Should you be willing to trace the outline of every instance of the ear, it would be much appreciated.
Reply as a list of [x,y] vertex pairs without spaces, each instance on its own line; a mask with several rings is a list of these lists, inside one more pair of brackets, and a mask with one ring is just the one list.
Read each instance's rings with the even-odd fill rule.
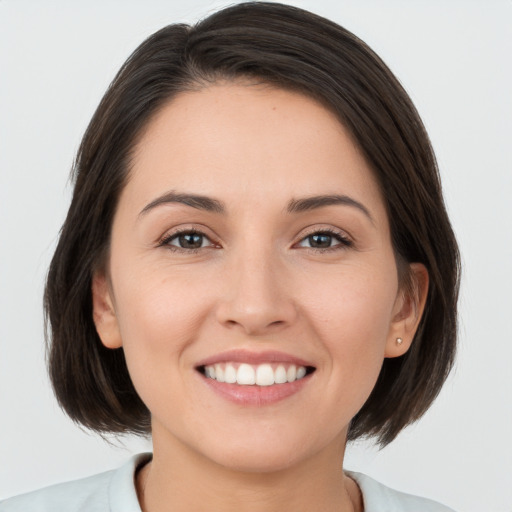
[[397,295],[393,311],[393,316],[385,351],[385,357],[389,358],[398,357],[406,353],[410,347],[419,324],[424,310],[428,292],[429,280],[428,272],[425,266],[420,263],[413,263],[409,265],[409,276],[406,283],[402,286]]
[[111,349],[115,349],[122,346],[122,342],[118,323],[112,298],[112,295],[108,280],[104,273],[97,273],[93,276],[92,283],[93,320],[98,334],[104,346]]

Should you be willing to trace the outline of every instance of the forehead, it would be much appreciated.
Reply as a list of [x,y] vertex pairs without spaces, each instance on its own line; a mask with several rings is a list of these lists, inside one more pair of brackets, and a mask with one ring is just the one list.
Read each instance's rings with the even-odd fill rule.
[[177,190],[221,197],[233,205],[249,192],[251,199],[266,203],[270,200],[288,202],[292,197],[319,194],[350,194],[373,204],[374,208],[383,206],[379,188],[370,169],[356,144],[336,116],[319,103],[305,95],[264,85],[228,84],[215,85],[196,91],[180,93],[164,106],[149,123],[139,139],[133,155],[130,178],[125,195],[135,192],[142,203],[167,190]]

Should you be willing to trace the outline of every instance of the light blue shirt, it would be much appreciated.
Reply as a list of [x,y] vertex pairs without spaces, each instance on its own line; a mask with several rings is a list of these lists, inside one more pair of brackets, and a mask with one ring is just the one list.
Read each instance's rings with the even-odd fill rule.
[[[134,476],[137,468],[149,460],[152,454],[140,454],[133,457],[119,469],[106,472],[86,478],[59,484],[2,501],[0,505],[0,512],[141,512],[136,492]],[[362,492],[365,512],[455,512],[452,510],[431,500],[399,492],[385,486],[365,475],[353,472],[347,472],[358,484]]]

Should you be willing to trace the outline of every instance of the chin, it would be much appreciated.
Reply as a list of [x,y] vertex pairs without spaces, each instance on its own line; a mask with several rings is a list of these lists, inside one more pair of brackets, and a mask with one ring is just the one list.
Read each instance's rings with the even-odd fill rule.
[[274,473],[286,470],[300,462],[302,458],[296,452],[292,457],[289,450],[273,452],[258,450],[245,449],[230,453],[223,453],[222,456],[216,457],[215,462],[228,470],[235,471],[241,473]]
[[323,446],[318,442],[312,442],[311,437],[305,439],[298,435],[296,439],[292,439],[288,430],[285,435],[272,436],[249,436],[238,440],[231,438],[230,443],[222,443],[210,444],[203,454],[217,464],[228,470],[244,473],[273,473],[289,469],[310,459],[314,454],[322,451]]

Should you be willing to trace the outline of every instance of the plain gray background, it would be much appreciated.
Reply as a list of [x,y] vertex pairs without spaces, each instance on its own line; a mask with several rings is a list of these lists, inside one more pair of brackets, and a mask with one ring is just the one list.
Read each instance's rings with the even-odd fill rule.
[[[381,55],[411,94],[429,131],[438,156],[448,207],[463,254],[464,272],[461,300],[460,350],[457,365],[435,405],[419,423],[406,430],[391,446],[379,452],[366,442],[350,447],[345,467],[363,471],[395,488],[437,499],[461,512],[512,512],[512,340],[510,319],[512,312],[512,155],[512,2],[508,0],[385,0],[298,0],[292,3],[332,19],[359,35]],[[111,445],[77,428],[60,411],[53,398],[45,372],[41,298],[45,274],[69,200],[68,173],[83,131],[114,73],[133,50],[149,34],[169,23],[194,21],[229,2],[201,0],[99,1],[88,2],[0,0],[0,499],[55,482],[81,477],[120,465],[131,453],[149,449],[148,443],[128,438]]]

